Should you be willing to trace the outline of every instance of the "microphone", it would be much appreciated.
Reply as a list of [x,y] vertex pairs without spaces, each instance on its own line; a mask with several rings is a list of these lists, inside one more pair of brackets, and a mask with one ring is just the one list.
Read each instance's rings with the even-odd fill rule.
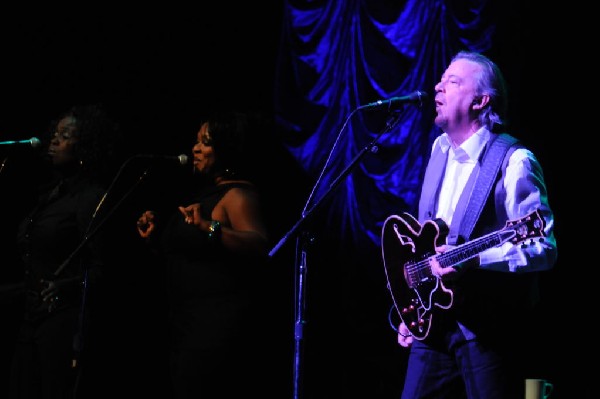
[[179,163],[181,165],[186,165],[188,162],[188,156],[184,154],[181,154],[177,156],[160,155],[146,154],[141,154],[134,156],[140,158],[158,159],[170,161],[175,161]]
[[36,137],[32,137],[32,138],[26,140],[12,141],[4,141],[0,142],[0,145],[28,145],[32,147],[32,148],[36,148],[40,146],[41,145],[41,141],[37,138]]
[[371,109],[378,108],[386,106],[390,107],[395,104],[405,104],[403,103],[417,104],[418,106],[422,106],[424,101],[428,99],[427,93],[422,91],[416,91],[405,96],[397,97],[393,97],[389,99],[385,100],[380,100],[360,106],[358,109]]

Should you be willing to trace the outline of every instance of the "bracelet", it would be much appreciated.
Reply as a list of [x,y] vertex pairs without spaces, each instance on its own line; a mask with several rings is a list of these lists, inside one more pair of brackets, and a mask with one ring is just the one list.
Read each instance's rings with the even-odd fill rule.
[[213,220],[210,224],[209,228],[208,235],[209,240],[218,240],[220,239],[221,231],[221,224],[219,221]]

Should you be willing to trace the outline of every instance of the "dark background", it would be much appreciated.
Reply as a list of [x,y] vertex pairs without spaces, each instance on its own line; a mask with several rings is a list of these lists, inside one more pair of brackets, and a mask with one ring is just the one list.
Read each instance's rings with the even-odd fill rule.
[[[177,9],[107,9],[30,11],[24,9],[0,16],[0,57],[3,63],[0,74],[0,141],[27,139],[44,135],[51,120],[74,104],[100,102],[120,122],[125,138],[124,154],[149,154],[168,155],[189,154],[196,139],[200,117],[213,108],[237,109],[258,113],[268,121],[272,114],[272,94],[281,16],[278,5],[269,5],[268,13],[256,9],[255,5],[219,3]],[[118,229],[119,245],[114,248],[116,264],[109,272],[109,292],[103,298],[101,320],[89,333],[86,343],[94,360],[88,360],[88,385],[97,398],[118,395],[165,397],[167,382],[164,321],[165,301],[161,269],[138,250],[133,228],[146,194],[165,197],[175,190],[182,172],[180,165],[156,163],[142,184],[119,207],[106,226]],[[0,213],[3,221],[0,236],[0,313],[2,320],[0,335],[0,398],[6,395],[9,363],[19,315],[19,296],[12,290],[19,277],[13,246],[16,224],[25,210],[25,201],[31,193],[30,178],[38,173],[34,150],[25,146],[0,148],[5,167],[0,175]],[[283,398],[291,393],[293,325],[293,240],[273,260],[264,296],[271,300],[264,308],[256,309],[257,324],[247,328],[262,331],[270,342],[255,367],[267,363],[265,394]],[[256,162],[268,166],[264,179],[272,188],[265,198],[273,240],[278,240],[298,217],[305,189],[301,170],[275,139],[272,131],[262,131],[263,137],[256,137]],[[113,192],[117,198],[134,186],[147,164],[128,165]],[[259,323],[260,314],[270,315],[268,324]]]
[[[75,103],[103,102],[121,122],[130,154],[150,153],[174,155],[189,151],[200,116],[209,108],[225,106],[271,114],[281,20],[281,5],[268,4],[268,11],[243,2],[234,6],[225,2],[187,9],[101,10],[40,11],[34,14],[26,10],[3,14],[0,20],[0,57],[2,64],[0,83],[0,141],[25,139],[43,134],[50,120]],[[517,89],[515,122],[542,162],[557,220],[560,263],[556,273],[545,276],[544,289],[553,294],[540,314],[540,326],[560,331],[560,338],[546,330],[540,339],[540,374],[563,382],[563,388],[576,383],[574,375],[586,375],[569,343],[573,339],[587,341],[593,333],[586,324],[593,280],[565,272],[568,260],[576,243],[569,235],[580,230],[576,223],[582,216],[570,214],[568,201],[572,199],[573,187],[561,178],[568,165],[561,159],[565,151],[573,161],[569,143],[555,137],[568,111],[562,99],[571,90],[561,85],[566,75],[576,75],[561,66],[558,50],[535,47],[537,37],[556,33],[538,19],[536,9],[523,16],[508,15],[492,53]],[[373,390],[395,398],[401,385],[404,354],[395,344],[392,331],[357,327],[364,342],[347,342],[344,336],[348,326],[355,328],[360,321],[342,316],[361,304],[347,302],[344,309],[334,309],[326,296],[336,295],[336,284],[345,284],[330,275],[321,276],[318,267],[325,268],[332,254],[315,251],[310,252],[311,283],[320,297],[309,296],[310,311],[306,387],[312,398],[339,397],[355,389],[377,386]],[[147,267],[146,260],[129,259],[129,248],[120,248],[126,260],[107,308],[114,312],[100,331],[111,339],[101,365],[96,369],[105,390],[140,395],[161,392],[166,376],[160,356],[162,297],[153,289],[161,274]],[[294,241],[293,237],[275,257],[272,272],[273,324],[269,326],[274,341],[267,359],[273,363],[271,379],[285,398],[291,395],[293,361]],[[270,131],[260,139],[268,156],[257,156],[257,161],[271,165],[268,178],[273,183],[267,197],[274,242],[284,235],[298,219],[310,188],[309,180]],[[11,216],[25,182],[0,174],[0,188],[5,207],[2,238],[8,243],[14,233]],[[15,306],[10,299],[2,299],[3,318],[0,381],[4,385],[13,332]],[[2,278],[9,285],[16,274],[10,269],[10,245],[5,244]],[[530,67],[530,61],[547,56],[549,69],[544,72]],[[157,181],[171,180],[171,168],[153,170]],[[17,168],[28,168],[26,153],[21,160],[8,159]],[[518,339],[519,327],[507,323],[507,335]],[[126,207],[117,217],[130,218],[134,209]],[[347,362],[352,357],[364,361],[361,365]],[[373,310],[384,319],[386,309]],[[368,294],[386,296],[384,291]],[[359,285],[345,288],[361,290]]]
[[51,10],[47,13],[4,15],[0,28],[3,65],[2,70],[3,110],[0,137],[28,137],[40,134],[50,119],[72,104],[98,101],[106,104],[122,122],[131,143],[137,148],[178,148],[190,127],[194,133],[196,117],[207,107],[227,105],[236,108],[270,111],[280,15],[275,6],[269,14],[259,13],[250,19],[251,6],[212,5],[192,9],[168,10],[142,10],[138,13],[130,10],[97,10],[85,12]]

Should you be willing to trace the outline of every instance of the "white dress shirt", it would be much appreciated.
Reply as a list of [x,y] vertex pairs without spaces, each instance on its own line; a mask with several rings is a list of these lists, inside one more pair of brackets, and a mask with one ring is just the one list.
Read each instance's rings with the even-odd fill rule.
[[[509,272],[517,272],[547,270],[553,267],[557,256],[556,240],[553,233],[554,225],[554,218],[548,202],[548,197],[541,166],[532,152],[526,149],[518,148],[510,156],[503,185],[502,199],[509,219],[516,220],[538,209],[546,223],[544,230],[546,235],[543,239],[516,245],[508,242],[480,253],[480,268]],[[449,227],[460,196],[478,159],[481,152],[492,135],[487,129],[481,128],[459,146],[455,148],[446,132],[439,136],[433,143],[433,149],[437,146],[448,155],[446,170],[438,197],[436,217],[442,219]]]

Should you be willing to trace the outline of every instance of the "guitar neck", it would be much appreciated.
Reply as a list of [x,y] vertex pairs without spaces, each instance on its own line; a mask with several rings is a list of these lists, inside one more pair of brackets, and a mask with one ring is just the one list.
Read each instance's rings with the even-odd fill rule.
[[515,232],[511,230],[503,230],[493,232],[455,247],[441,254],[436,257],[442,267],[446,267],[453,266],[475,257],[480,253],[486,250],[497,246],[509,240],[515,236]]

